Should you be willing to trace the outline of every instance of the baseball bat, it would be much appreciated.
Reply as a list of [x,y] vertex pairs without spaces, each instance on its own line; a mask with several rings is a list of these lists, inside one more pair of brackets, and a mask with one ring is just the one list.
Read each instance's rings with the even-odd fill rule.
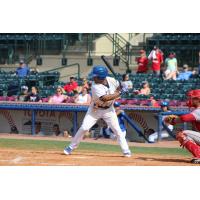
[[[104,55],[102,55],[101,58],[105,64],[111,72],[116,80],[118,80],[118,77],[110,63],[109,63]],[[120,87],[122,87],[120,80],[119,83]]]

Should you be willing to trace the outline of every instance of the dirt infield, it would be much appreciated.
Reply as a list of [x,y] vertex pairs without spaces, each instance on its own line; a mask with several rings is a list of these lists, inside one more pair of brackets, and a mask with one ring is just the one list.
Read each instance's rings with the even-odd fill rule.
[[80,151],[75,151],[73,155],[67,156],[62,153],[63,152],[57,151],[39,151],[7,149],[0,149],[0,165],[3,166],[172,166],[193,165],[189,162],[191,157],[172,156],[148,155],[140,154],[136,154],[129,158],[122,157],[120,153],[94,152]]

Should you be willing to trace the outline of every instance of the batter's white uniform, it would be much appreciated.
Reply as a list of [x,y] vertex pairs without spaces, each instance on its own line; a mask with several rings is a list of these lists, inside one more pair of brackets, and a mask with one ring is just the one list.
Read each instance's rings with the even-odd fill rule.
[[113,106],[113,101],[107,102],[106,101],[105,106],[109,106],[109,108],[94,108],[94,102],[104,95],[113,94],[116,90],[119,85],[118,80],[117,82],[114,78],[108,77],[106,77],[107,82],[109,87],[106,86],[102,84],[95,84],[93,81],[92,88],[92,102],[88,110],[81,126],[76,134],[72,140],[70,145],[68,146],[72,149],[77,148],[85,133],[90,130],[90,129],[99,119],[103,119],[112,130],[113,132],[117,137],[118,143],[119,143],[123,153],[125,154],[130,152],[127,142],[123,133],[122,132],[118,122],[118,119],[115,110]]

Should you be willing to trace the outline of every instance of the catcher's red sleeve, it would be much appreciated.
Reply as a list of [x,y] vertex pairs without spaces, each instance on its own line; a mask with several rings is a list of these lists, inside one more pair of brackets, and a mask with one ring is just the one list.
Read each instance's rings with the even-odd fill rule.
[[180,120],[183,122],[192,122],[196,121],[196,119],[193,114],[189,113],[191,114],[187,114],[180,116]]

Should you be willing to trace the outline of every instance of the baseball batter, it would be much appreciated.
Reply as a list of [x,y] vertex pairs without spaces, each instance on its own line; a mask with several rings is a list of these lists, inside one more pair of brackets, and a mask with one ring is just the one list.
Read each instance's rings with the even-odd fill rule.
[[190,130],[178,131],[176,135],[177,140],[180,142],[181,146],[186,148],[194,157],[195,158],[191,160],[191,162],[196,164],[200,164],[200,89],[196,89],[198,90],[193,90],[189,91],[187,95],[188,99],[188,105],[189,107],[193,107],[195,108],[191,113],[182,115],[180,116],[169,116],[165,118],[165,122],[174,125],[178,123],[189,122],[191,122],[195,131]]
[[123,155],[126,157],[131,157],[131,153],[124,135],[122,132],[118,122],[118,119],[114,108],[113,105],[114,100],[120,96],[120,91],[119,82],[114,79],[115,78],[108,77],[108,71],[106,67],[102,66],[95,66],[94,68],[93,66],[92,74],[94,82],[93,82],[91,90],[92,90],[92,102],[88,110],[81,126],[76,134],[72,140],[69,146],[64,149],[64,153],[67,155],[71,154],[72,151],[76,148],[77,148],[84,135],[98,120],[102,118],[112,130],[113,132],[117,137],[118,142],[122,150]]

